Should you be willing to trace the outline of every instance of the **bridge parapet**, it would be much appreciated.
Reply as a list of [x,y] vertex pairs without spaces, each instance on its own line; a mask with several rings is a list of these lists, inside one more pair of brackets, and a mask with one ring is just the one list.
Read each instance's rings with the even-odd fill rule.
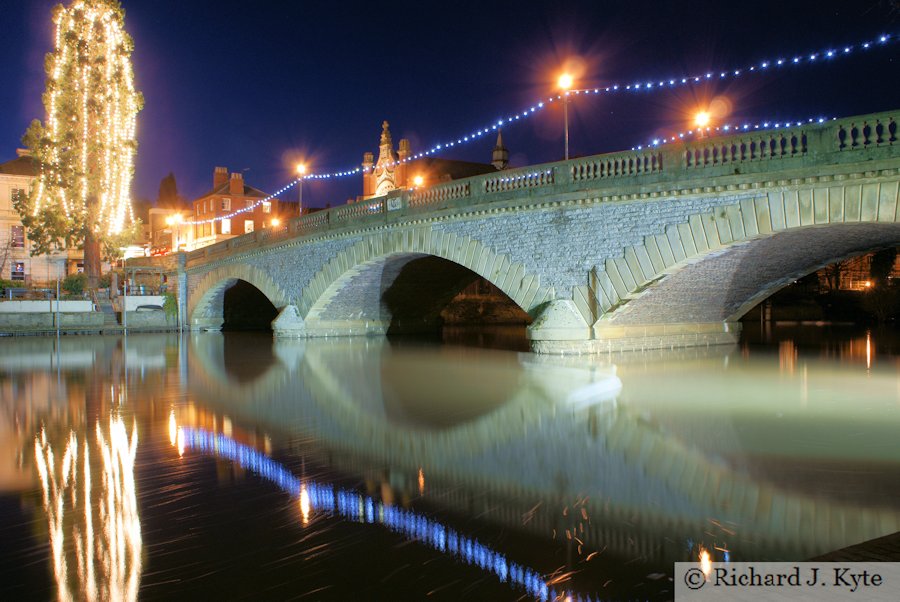
[[853,117],[780,129],[739,131],[733,134],[650,149],[609,153],[483,175],[424,188],[395,191],[388,195],[295,218],[281,230],[265,229],[188,253],[188,266],[204,262],[222,253],[271,244],[295,236],[315,235],[330,230],[366,224],[370,221],[395,222],[423,211],[465,209],[514,199],[520,204],[539,203],[545,197],[583,191],[585,183],[597,181],[599,187],[592,193],[615,200],[716,191],[717,186],[710,186],[710,177],[730,178],[717,184],[725,191],[760,186],[756,175],[766,173],[772,175],[768,180],[790,183],[790,179],[777,178],[775,172],[787,172],[821,165],[851,163],[862,159],[857,151],[871,151],[865,160],[892,157],[888,148],[898,145],[897,111]]

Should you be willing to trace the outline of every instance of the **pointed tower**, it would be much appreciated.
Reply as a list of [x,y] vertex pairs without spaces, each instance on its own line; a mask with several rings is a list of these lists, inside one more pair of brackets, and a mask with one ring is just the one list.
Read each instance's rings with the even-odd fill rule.
[[398,158],[395,154],[393,148],[391,135],[389,129],[389,123],[385,120],[382,125],[383,129],[381,136],[379,155],[373,171],[374,181],[374,196],[380,196],[397,188],[395,177],[395,171]]
[[498,135],[495,147],[494,147],[492,155],[492,165],[498,170],[503,170],[508,166],[509,160],[509,151],[503,144],[502,135],[502,131],[498,129]]

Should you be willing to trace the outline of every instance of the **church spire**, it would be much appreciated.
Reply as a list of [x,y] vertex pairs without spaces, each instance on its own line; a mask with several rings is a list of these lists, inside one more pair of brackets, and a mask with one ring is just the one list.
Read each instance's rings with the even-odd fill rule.
[[509,162],[509,150],[504,146],[502,138],[502,130],[498,130],[498,134],[497,141],[492,154],[492,165],[498,170],[502,170],[506,168]]

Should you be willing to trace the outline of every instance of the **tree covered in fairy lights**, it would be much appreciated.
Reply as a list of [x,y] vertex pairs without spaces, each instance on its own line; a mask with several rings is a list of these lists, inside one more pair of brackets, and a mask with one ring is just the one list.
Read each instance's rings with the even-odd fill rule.
[[56,28],[54,51],[45,56],[46,88],[43,98],[46,115],[45,123],[34,120],[23,138],[38,167],[37,180],[30,195],[15,205],[32,241],[32,254],[41,254],[65,247],[83,246],[85,270],[89,286],[96,287],[100,273],[101,245],[108,256],[115,256],[119,248],[136,234],[138,225],[133,218],[130,195],[136,149],[136,116],[143,104],[143,97],[134,87],[131,60],[133,42],[124,29],[124,12],[118,0],[75,0],[68,6],[56,6],[53,18]]

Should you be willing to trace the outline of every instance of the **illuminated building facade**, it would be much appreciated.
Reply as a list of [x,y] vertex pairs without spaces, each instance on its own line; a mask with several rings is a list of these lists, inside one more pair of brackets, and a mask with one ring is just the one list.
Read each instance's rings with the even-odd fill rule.
[[412,153],[409,139],[400,139],[397,151],[394,150],[388,121],[383,121],[378,159],[370,152],[365,153],[362,164],[363,178],[363,195],[356,200],[363,200],[376,196],[383,196],[394,190],[422,186],[490,173],[507,168],[509,161],[509,152],[503,145],[502,134],[498,134],[497,142],[492,154],[492,163],[488,164],[424,157],[410,160]]
[[64,250],[57,253],[31,256],[31,241],[27,238],[25,228],[14,206],[16,200],[31,193],[37,174],[37,168],[26,150],[18,149],[16,158],[0,164],[0,279],[13,281],[25,286],[35,285],[45,286],[69,274],[80,270],[84,252],[76,249]]
[[296,205],[284,204],[278,199],[274,198],[264,201],[269,195],[262,191],[246,184],[241,173],[229,173],[227,167],[215,167],[212,189],[192,202],[192,213],[188,221],[199,222],[192,225],[192,240],[188,249],[202,247],[220,241],[277,225],[296,213]]

